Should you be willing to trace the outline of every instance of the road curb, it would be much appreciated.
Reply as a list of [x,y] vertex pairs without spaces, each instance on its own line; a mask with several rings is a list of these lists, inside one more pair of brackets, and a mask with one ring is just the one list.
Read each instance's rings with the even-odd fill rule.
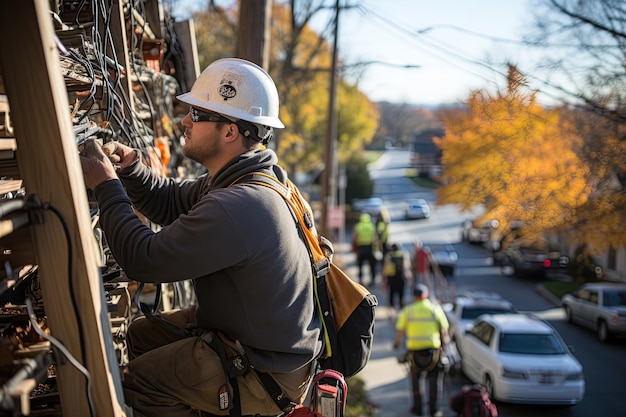
[[548,290],[547,290],[543,284],[539,284],[535,287],[535,291],[555,306],[560,306],[561,304],[561,300],[553,294]]

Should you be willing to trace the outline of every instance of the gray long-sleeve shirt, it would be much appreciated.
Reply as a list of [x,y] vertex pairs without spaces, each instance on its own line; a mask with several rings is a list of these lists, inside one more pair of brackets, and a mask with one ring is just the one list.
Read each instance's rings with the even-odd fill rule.
[[[101,213],[100,221],[112,253],[129,278],[139,281],[158,283],[192,279],[198,300],[197,323],[202,328],[222,330],[243,344],[254,367],[263,372],[291,372],[309,363],[320,349],[320,321],[315,312],[310,260],[306,247],[300,238],[292,215],[286,203],[278,193],[266,187],[243,183],[230,186],[236,179],[249,172],[260,171],[271,174],[285,183],[287,174],[278,166],[275,153],[270,150],[245,152],[213,176],[207,174],[195,180],[178,183],[172,179],[159,177],[138,161],[119,173],[121,181],[113,180],[102,183],[95,190]],[[139,219],[131,206],[131,200],[136,209],[152,221],[164,227],[156,233]]]

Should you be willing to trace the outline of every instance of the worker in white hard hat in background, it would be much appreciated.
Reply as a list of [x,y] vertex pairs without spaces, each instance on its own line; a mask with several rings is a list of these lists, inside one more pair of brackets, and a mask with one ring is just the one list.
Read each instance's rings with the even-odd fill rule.
[[[100,222],[114,257],[129,278],[142,282],[160,283],[192,279],[198,305],[184,310],[165,312],[155,317],[145,316],[134,321],[128,330],[129,362],[123,383],[125,400],[132,407],[134,416],[197,416],[199,411],[219,415],[228,415],[233,408],[243,415],[277,415],[305,399],[317,357],[321,349],[319,317],[314,312],[310,261],[306,246],[299,236],[288,206],[280,195],[272,189],[241,180],[247,174],[258,171],[287,183],[287,174],[278,164],[276,153],[262,146],[270,140],[274,128],[285,127],[279,119],[279,101],[275,84],[267,72],[251,62],[232,58],[215,61],[203,71],[189,92],[177,98],[189,106],[189,112],[183,119],[185,156],[202,164],[209,172],[196,179],[181,182],[158,176],[142,163],[140,152],[120,143],[110,142],[101,147],[95,140],[87,142],[80,158],[86,185],[94,191],[100,210]],[[164,227],[157,233],[141,222],[132,206],[152,221]]]

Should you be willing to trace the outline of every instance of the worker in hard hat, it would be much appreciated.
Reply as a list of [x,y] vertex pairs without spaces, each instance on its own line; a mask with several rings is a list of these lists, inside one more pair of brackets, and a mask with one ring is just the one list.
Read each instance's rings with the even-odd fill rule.
[[[142,282],[160,283],[192,279],[198,304],[188,309],[164,312],[154,317],[144,316],[132,322],[128,330],[129,362],[123,383],[125,401],[132,407],[134,416],[197,416],[199,412],[226,416],[232,408],[244,415],[279,415],[305,399],[316,359],[321,349],[319,317],[314,312],[311,266],[307,249],[296,228],[289,207],[278,193],[269,188],[240,180],[255,171],[287,183],[287,172],[279,165],[275,152],[263,146],[272,138],[274,129],[285,127],[279,118],[279,98],[274,82],[268,73],[256,64],[241,59],[229,58],[215,61],[202,72],[190,91],[176,98],[190,107],[182,122],[184,129],[183,155],[207,167],[207,173],[195,179],[181,182],[158,176],[142,163],[140,152],[121,143],[111,142],[101,147],[96,141],[88,141],[81,156],[85,182],[95,193],[100,210],[100,222],[114,257],[129,278]],[[138,218],[135,209],[163,228],[155,232]]]

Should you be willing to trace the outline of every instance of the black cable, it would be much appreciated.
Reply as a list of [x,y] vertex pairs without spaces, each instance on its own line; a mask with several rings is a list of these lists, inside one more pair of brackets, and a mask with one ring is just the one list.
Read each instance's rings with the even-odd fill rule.
[[[81,341],[80,346],[83,363],[86,363],[86,352],[84,338],[83,326],[80,313],[77,305],[76,296],[74,290],[72,275],[73,255],[72,250],[71,236],[66,222],[59,210],[49,203],[42,203],[39,208],[50,211],[55,214],[62,226],[66,240],[68,255],[67,261],[68,283],[69,285],[72,305],[76,319],[79,335]],[[91,387],[91,381],[89,377],[87,377],[86,392],[90,410],[90,416],[95,417],[95,409],[92,396]]]
[[[456,67],[468,73],[478,76],[489,83],[494,84],[495,82],[476,72],[468,69],[445,58],[442,54],[444,54],[469,64],[484,68],[505,79],[507,78],[507,74],[500,70],[490,63],[465,57],[461,54],[450,49],[450,45],[443,43],[444,46],[436,44],[442,42],[436,39],[431,39],[422,33],[428,31],[413,31],[399,25],[398,22],[382,15],[364,6],[358,6],[359,10],[365,15],[369,14],[380,21],[391,29],[407,37],[407,41],[411,41],[414,47],[423,51],[433,57]],[[580,99],[576,94],[563,88],[560,88],[548,81],[519,70],[524,77],[535,81],[545,87],[533,89],[540,92],[546,96],[560,102],[565,102],[564,98],[551,93],[544,89],[551,88],[569,96]],[[423,44],[437,50],[437,52],[427,49]],[[530,115],[537,118],[536,114],[526,112]],[[573,105],[579,106],[581,104],[569,103]],[[538,119],[546,121],[543,117]]]
[[[392,30],[407,37],[413,43],[413,47],[419,49],[433,57],[474,75],[490,83],[495,82],[478,73],[451,61],[443,56],[443,54],[459,60],[488,70],[506,79],[507,75],[493,65],[487,62],[466,57],[461,54],[450,49],[449,45],[444,46],[436,44],[442,41],[430,39],[424,35],[429,31],[424,29],[418,30],[412,30],[402,26],[396,21],[364,6],[358,6],[358,8],[365,16],[369,15],[377,19]],[[524,76],[531,78],[546,87],[557,88],[548,81],[525,73]],[[547,96],[561,102],[563,98],[550,93],[544,89],[539,88],[538,91]],[[572,95],[572,94],[560,88],[560,92]],[[493,40],[503,42],[504,39],[493,38]],[[528,46],[534,46],[534,43],[527,42]],[[436,49],[436,51],[427,49],[426,46]],[[477,32],[473,33],[477,36]]]

